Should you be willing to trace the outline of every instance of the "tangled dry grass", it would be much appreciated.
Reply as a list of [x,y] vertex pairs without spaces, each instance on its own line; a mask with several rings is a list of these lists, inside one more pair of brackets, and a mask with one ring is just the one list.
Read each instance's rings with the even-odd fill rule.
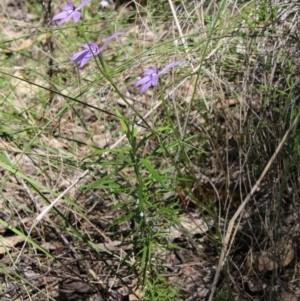
[[[73,103],[63,95],[70,95],[72,88],[63,88],[64,83],[79,85],[68,68],[55,63],[45,50],[60,43],[58,38],[52,44],[44,37],[26,39],[16,46],[13,38],[1,48],[0,57],[7,62],[1,71],[1,75],[9,73],[10,93],[1,85],[1,95],[16,110],[3,117],[1,140],[1,167],[2,179],[0,232],[1,236],[0,261],[2,284],[1,299],[6,300],[209,300],[265,300],[294,301],[300,299],[299,266],[299,152],[298,123],[294,124],[299,108],[299,5],[297,1],[276,1],[251,1],[241,5],[228,3],[223,15],[218,18],[213,31],[209,31],[209,15],[218,16],[221,3],[213,2],[195,8],[195,3],[173,3],[180,23],[171,27],[173,33],[180,27],[185,39],[175,43],[177,53],[186,53],[196,75],[182,80],[176,88],[167,90],[165,100],[149,118],[150,130],[144,125],[139,128],[137,139],[139,147],[135,154],[144,165],[139,174],[147,193],[145,213],[138,211],[139,186],[130,139],[115,151],[100,159],[102,149],[113,145],[131,119],[135,119],[135,109],[143,116],[155,105],[152,90],[142,99],[138,99],[138,92],[132,88],[133,72],[141,67],[131,66],[119,74],[120,88],[128,103],[124,102],[105,80],[99,92],[93,85],[87,87],[86,101]],[[148,13],[137,11],[141,4],[116,6],[120,15],[129,14],[127,38],[133,40],[132,33],[144,36],[146,48],[151,44],[145,37],[160,42],[170,35],[161,12],[167,4],[159,2],[154,12],[159,38],[149,29]],[[3,33],[16,32],[11,20],[23,26],[25,22],[39,23],[18,1],[6,1],[1,18]],[[73,188],[48,216],[33,228],[26,245],[24,243],[37,214],[81,175],[86,168],[91,168],[80,187]],[[289,129],[289,134],[264,177],[233,225],[230,245],[223,243],[230,221],[253,188]],[[48,77],[39,72],[31,74],[13,67],[8,63],[11,57],[20,64],[27,64],[28,46],[31,55],[43,62]],[[45,90],[44,95],[36,85],[47,88],[56,87],[61,93]],[[95,82],[91,68],[85,82]],[[31,35],[36,29],[25,27],[23,34]],[[114,61],[117,56],[111,55],[107,61]],[[225,261],[219,263],[223,251]],[[170,77],[165,81],[170,84],[174,78]],[[155,181],[148,176],[152,171]],[[119,122],[122,113],[124,125]],[[94,29],[103,26],[95,23]],[[46,106],[41,99],[50,102]],[[5,104],[10,113],[11,107]]]

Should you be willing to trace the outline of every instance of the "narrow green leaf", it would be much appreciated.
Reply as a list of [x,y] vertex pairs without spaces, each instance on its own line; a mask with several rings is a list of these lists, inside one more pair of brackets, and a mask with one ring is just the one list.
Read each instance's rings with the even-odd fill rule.
[[140,159],[141,162],[146,168],[153,177],[155,179],[166,189],[167,189],[166,184],[165,186],[164,180],[159,174],[156,170],[147,159]]

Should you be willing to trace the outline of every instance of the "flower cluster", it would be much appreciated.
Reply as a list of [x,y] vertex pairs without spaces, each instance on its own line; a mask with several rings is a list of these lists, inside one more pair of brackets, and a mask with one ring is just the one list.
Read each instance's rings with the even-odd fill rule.
[[[105,48],[109,41],[122,34],[125,32],[116,32],[105,40],[102,46],[100,47],[95,43],[86,43],[82,45],[83,50],[80,51],[73,54],[69,61],[75,61],[75,66],[79,66],[81,68],[92,58],[96,56],[102,52]],[[155,66],[151,67],[144,72],[141,79],[137,81],[134,87],[136,88],[141,86],[140,95],[144,94],[146,90],[152,87],[157,87],[159,77],[170,69],[181,64],[183,64],[186,62],[177,61],[167,64],[160,72]],[[84,6],[88,4],[91,0],[85,0],[80,4],[76,8],[72,2],[68,2],[66,6],[62,8],[62,10],[51,19],[54,21],[58,21],[57,24],[59,27],[72,18],[75,23],[79,22],[81,15],[80,9]]]

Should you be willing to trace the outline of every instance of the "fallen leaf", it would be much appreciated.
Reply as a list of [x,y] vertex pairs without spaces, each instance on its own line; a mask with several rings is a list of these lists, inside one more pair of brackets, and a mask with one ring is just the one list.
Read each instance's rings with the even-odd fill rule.
[[25,241],[25,238],[21,237],[22,236],[18,236],[2,237],[1,235],[0,242],[0,254],[3,254],[11,249],[17,244],[21,242]]
[[293,243],[289,242],[281,245],[277,249],[276,255],[274,253],[274,249],[272,247],[265,251],[253,253],[251,257],[248,258],[247,265],[249,269],[254,269],[254,271],[259,272],[269,271],[280,267],[284,267],[290,264],[294,258],[295,252],[292,244]]

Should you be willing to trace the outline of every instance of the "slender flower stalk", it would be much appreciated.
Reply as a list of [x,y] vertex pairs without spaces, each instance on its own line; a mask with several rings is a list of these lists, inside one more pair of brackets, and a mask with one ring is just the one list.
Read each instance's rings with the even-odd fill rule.
[[76,61],[76,66],[79,66],[81,69],[92,57],[96,56],[103,51],[108,43],[117,36],[122,34],[125,32],[117,32],[106,39],[103,44],[99,49],[99,46],[95,43],[86,43],[82,45],[82,48],[84,48],[84,50],[78,52],[72,55],[72,56],[69,61]]
[[180,61],[176,61],[168,64],[160,71],[155,67],[153,66],[146,70],[143,74],[141,79],[137,81],[135,85],[133,86],[136,88],[140,86],[142,86],[140,91],[140,95],[144,94],[146,90],[157,85],[159,77],[163,74],[167,72],[169,69],[181,64],[184,64],[185,62]]
[[77,23],[78,23],[81,16],[81,14],[79,11],[82,7],[88,4],[91,0],[85,0],[77,7],[76,8],[72,2],[68,2],[68,4],[64,7],[62,8],[61,12],[55,15],[52,19],[53,21],[57,20],[61,20],[57,23],[59,27],[61,26],[70,19],[73,18],[74,22]]

